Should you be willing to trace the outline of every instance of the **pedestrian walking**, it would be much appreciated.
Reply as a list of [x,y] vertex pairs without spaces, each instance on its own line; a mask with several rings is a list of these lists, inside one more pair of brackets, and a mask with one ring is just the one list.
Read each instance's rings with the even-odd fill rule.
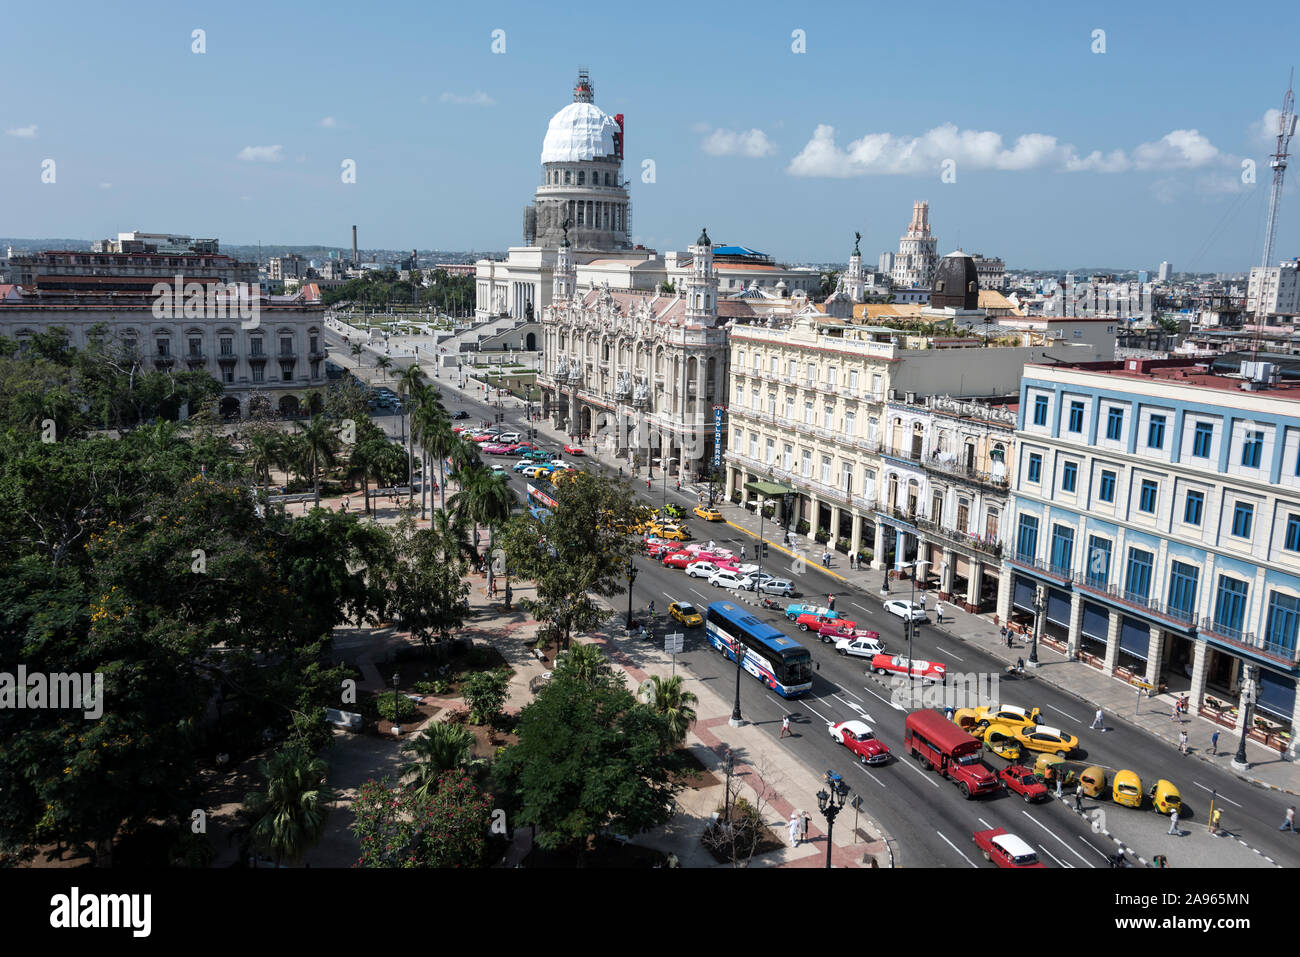
[[923,613],[926,609],[927,603],[927,597],[924,593],[920,597],[920,606]]
[[1171,713],[1171,722],[1175,724],[1178,720],[1179,714],[1179,703],[1178,699],[1175,699],[1172,706]]
[[945,715],[946,719],[950,721],[954,718],[955,710],[953,706],[950,705],[945,707]]
[[829,566],[830,562],[830,554],[829,550],[824,550],[822,558],[824,566]]
[[936,620],[936,624],[943,624],[943,607],[941,601],[936,601],[935,612]]
[[800,830],[799,819],[797,813],[792,813],[791,817],[788,824],[788,830],[792,847],[798,847]]
[[780,732],[779,738],[783,738],[788,735],[792,736],[789,725],[789,715],[783,716],[781,734]]
[[743,562],[746,558],[746,549],[743,543],[740,547],[740,557]]
[[1076,811],[1083,812],[1083,801],[1084,793],[1081,781],[1076,787],[1074,798]]
[[676,491],[680,492],[681,490],[681,483],[679,478],[676,482]]
[[1180,731],[1180,752],[1185,756],[1188,752],[1188,735],[1186,730]]
[[343,503],[343,510],[345,513],[349,510],[350,504],[350,499],[347,497],[345,497]]
[[808,834],[810,825],[811,817],[807,811],[803,811],[800,816],[801,834],[801,839],[806,842],[809,839]]
[[854,566],[854,557],[851,552],[848,556],[848,562],[850,570],[853,570]]
[[1012,647],[1012,644],[1009,631],[1005,625],[1003,625],[1000,630],[1001,637],[1008,647]]
[[1210,743],[1209,754],[1217,754],[1217,741],[1218,741],[1220,732],[1216,729],[1212,734]]
[[1090,727],[1092,729],[1104,729],[1103,722],[1103,710],[1099,708],[1096,712],[1093,723]]
[[1179,818],[1177,808],[1172,808],[1170,812],[1170,827],[1168,834],[1177,836],[1181,836],[1181,832],[1179,828]]
[[1059,775],[1058,774],[1056,782],[1056,798],[1060,800],[1063,796],[1063,776]]
[[1279,831],[1288,829],[1295,833],[1295,806],[1293,805],[1287,809],[1283,824],[1279,827]]
[[834,612],[835,602],[835,596],[832,594],[828,594],[828,609]]
[[1220,829],[1221,809],[1216,807],[1211,814],[1209,829],[1209,833],[1213,835],[1218,835]]

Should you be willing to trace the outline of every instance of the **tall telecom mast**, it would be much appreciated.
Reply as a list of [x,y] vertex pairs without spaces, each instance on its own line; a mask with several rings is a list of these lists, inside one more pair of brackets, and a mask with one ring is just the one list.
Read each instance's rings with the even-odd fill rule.
[[1268,269],[1272,260],[1277,224],[1277,216],[1282,194],[1283,182],[1289,154],[1289,142],[1297,127],[1297,119],[1294,109],[1293,79],[1295,74],[1293,68],[1278,121],[1278,130],[1275,150],[1270,159],[1270,165],[1274,171],[1267,220],[1264,248],[1261,264],[1262,269],[1258,288],[1255,321],[1256,327],[1252,352],[1257,355],[1264,318],[1264,292]]

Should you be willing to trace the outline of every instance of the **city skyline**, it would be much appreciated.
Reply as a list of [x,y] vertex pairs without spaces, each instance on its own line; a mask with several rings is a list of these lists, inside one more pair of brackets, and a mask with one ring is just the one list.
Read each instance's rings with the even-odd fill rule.
[[[1147,270],[1168,259],[1179,272],[1242,272],[1259,261],[1269,180],[1267,120],[1280,104],[1290,65],[1279,28],[1261,46],[1254,23],[1214,22],[1211,41],[1208,3],[1139,12],[1105,4],[1077,14],[1009,4],[994,17],[953,7],[939,30],[901,11],[789,10],[766,4],[698,11],[689,29],[639,24],[636,11],[602,11],[601,19],[561,18],[513,5],[481,15],[458,8],[431,14],[400,3],[355,22],[343,11],[258,11],[257,31],[240,25],[247,12],[224,8],[193,14],[146,3],[130,29],[110,10],[88,7],[60,35],[57,50],[30,42],[5,50],[14,74],[42,79],[3,109],[0,177],[14,184],[5,231],[17,236],[110,236],[131,227],[220,237],[228,245],[321,243],[358,224],[366,248],[500,250],[522,242],[518,211],[540,181],[539,151],[548,118],[570,101],[575,69],[590,68],[597,106],[626,116],[633,240],[661,250],[683,249],[703,223],[719,242],[743,244],[793,262],[843,262],[858,230],[868,260],[898,247],[912,201],[928,199],[940,255],[959,247],[1033,270],[1097,261]],[[1188,54],[1249,43],[1260,52],[1223,76],[1188,71]],[[1300,253],[1300,210],[1293,176],[1283,197],[1275,260]],[[15,11],[13,36],[47,36],[31,9]],[[310,25],[311,45],[284,40]],[[1246,160],[1255,162],[1255,183],[1241,182]],[[86,93],[100,83],[112,89],[107,100]]]

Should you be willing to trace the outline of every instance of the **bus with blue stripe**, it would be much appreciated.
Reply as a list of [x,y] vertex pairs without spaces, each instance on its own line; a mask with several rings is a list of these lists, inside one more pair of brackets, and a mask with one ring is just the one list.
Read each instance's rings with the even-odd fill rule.
[[720,601],[709,604],[705,617],[707,638],[713,647],[734,661],[738,647],[742,648],[742,668],[774,691],[786,698],[806,693],[812,689],[812,660],[810,652],[801,645],[757,617],[750,611],[730,601]]

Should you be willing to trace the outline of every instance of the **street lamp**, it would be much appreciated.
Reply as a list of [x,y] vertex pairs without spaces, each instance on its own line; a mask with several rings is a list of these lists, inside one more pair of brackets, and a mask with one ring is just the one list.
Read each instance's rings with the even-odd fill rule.
[[1037,649],[1038,639],[1046,606],[1046,601],[1040,588],[1035,590],[1034,606],[1036,614],[1028,664],[1031,668],[1038,666]]
[[396,736],[400,736],[401,732],[400,723],[400,714],[398,701],[399,674],[395,670],[392,677],[394,689],[394,712],[393,731]]
[[1250,765],[1246,750],[1246,740],[1252,721],[1252,715],[1255,696],[1255,685],[1257,670],[1255,665],[1245,665],[1245,680],[1242,686],[1241,699],[1241,709],[1243,713],[1243,719],[1242,732],[1237,751],[1232,762],[1232,766],[1235,770],[1242,771],[1249,769]]
[[637,573],[632,556],[629,556],[627,572],[629,584],[628,593],[628,608],[626,624],[626,629],[630,632],[633,626],[632,619],[632,614],[633,594],[632,589]]
[[827,841],[826,868],[831,869],[832,836],[834,820],[844,805],[850,790],[848,786],[837,773],[829,769],[826,773],[826,782],[829,792],[825,789],[819,791],[816,795],[819,809],[826,819],[827,823]]

